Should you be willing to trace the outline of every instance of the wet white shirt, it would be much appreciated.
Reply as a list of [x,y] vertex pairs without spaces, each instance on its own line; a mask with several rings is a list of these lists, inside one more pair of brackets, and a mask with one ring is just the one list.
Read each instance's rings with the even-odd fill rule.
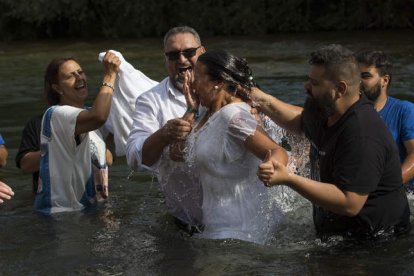
[[205,227],[203,232],[197,235],[205,238],[218,239],[234,238],[259,243],[265,243],[274,232],[282,216],[281,210],[270,198],[269,191],[258,178],[256,174],[258,166],[262,161],[244,147],[245,140],[255,132],[257,127],[256,119],[251,113],[249,105],[245,103],[233,103],[225,106],[211,116],[207,122],[198,130],[192,132],[188,138],[188,155],[186,161],[192,169],[191,177],[201,184],[203,197],[202,204],[202,220]]

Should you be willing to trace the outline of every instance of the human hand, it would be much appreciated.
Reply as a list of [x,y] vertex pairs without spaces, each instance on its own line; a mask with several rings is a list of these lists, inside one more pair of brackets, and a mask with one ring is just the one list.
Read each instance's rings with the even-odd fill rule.
[[105,74],[109,74],[110,75],[114,74],[116,75],[118,73],[121,62],[119,58],[113,52],[109,51],[107,51],[104,57],[103,62],[104,70]]
[[172,119],[167,122],[161,129],[161,132],[164,139],[168,144],[170,144],[177,141],[181,141],[185,140],[189,133],[191,132],[192,128],[191,123],[185,120],[180,118],[175,118],[177,119]]
[[13,190],[6,184],[5,183],[0,181],[0,203],[1,203],[5,202],[2,200],[5,199],[10,200],[11,198],[14,194]]
[[185,155],[186,142],[184,141],[180,141],[174,143],[169,146],[169,153],[170,159],[177,162],[181,162],[185,161],[184,155]]
[[259,166],[257,174],[258,178],[263,182],[265,186],[269,187],[275,185],[279,185],[288,182],[289,178],[289,172],[286,166],[271,157],[271,150],[269,150],[266,156],[263,161]]
[[197,110],[199,105],[199,100],[198,96],[195,92],[195,89],[193,89],[193,75],[189,71],[185,72],[185,73],[183,85],[183,93],[185,97],[187,104],[188,107],[194,110]]

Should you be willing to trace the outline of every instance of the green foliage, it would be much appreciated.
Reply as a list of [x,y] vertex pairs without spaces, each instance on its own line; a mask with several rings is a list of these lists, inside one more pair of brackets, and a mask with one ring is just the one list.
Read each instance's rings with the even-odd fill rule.
[[271,34],[281,32],[298,32],[324,30],[389,29],[406,28],[414,28],[414,0],[342,0],[336,1],[314,0],[235,0],[231,1],[221,0],[164,0],[154,1],[132,0],[0,0],[0,30],[2,34],[2,40],[52,38],[82,37],[129,38],[156,36],[161,36],[171,27],[184,24],[192,26],[203,35],[244,35]]

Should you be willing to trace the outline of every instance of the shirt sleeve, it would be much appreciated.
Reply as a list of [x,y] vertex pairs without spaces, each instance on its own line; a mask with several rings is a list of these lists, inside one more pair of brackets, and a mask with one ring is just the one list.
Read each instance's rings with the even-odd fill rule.
[[0,135],[0,145],[4,145],[5,143],[5,142],[1,134]]
[[149,93],[145,93],[136,99],[135,111],[133,115],[133,122],[132,129],[127,140],[126,151],[127,162],[131,169],[138,171],[142,169],[154,169],[158,166],[158,162],[150,168],[142,164],[142,150],[144,143],[147,138],[158,130],[162,127],[159,122],[158,117],[158,111],[156,111],[161,109],[156,107]]
[[241,110],[232,116],[229,122],[228,131],[228,139],[225,140],[224,149],[224,153],[227,160],[232,161],[236,160],[242,156],[245,152],[244,143],[247,138],[255,133],[257,126],[257,122],[254,116],[246,110]]

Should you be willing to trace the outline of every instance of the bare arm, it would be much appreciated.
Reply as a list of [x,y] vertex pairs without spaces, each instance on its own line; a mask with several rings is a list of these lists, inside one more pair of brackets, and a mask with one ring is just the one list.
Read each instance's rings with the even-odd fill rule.
[[3,182],[0,181],[0,203],[3,203],[5,198],[6,199],[9,200],[14,194],[13,190],[7,185]]
[[33,173],[39,171],[40,163],[40,159],[41,155],[40,151],[30,151],[32,152],[27,152],[22,158],[20,161],[20,166],[21,170],[25,173]]
[[7,163],[8,152],[6,147],[4,145],[0,145],[0,168],[5,166]]
[[285,129],[291,132],[298,134],[302,134],[301,121],[301,115],[303,108],[296,106],[283,102],[272,96],[255,87],[253,87],[250,95],[257,109],[265,114],[280,126]]
[[[364,205],[368,197],[368,194],[362,194],[341,190],[336,185],[329,183],[324,183],[312,180],[289,172],[285,166],[274,160],[273,160],[260,164],[258,175],[261,180],[273,185],[277,185],[284,184],[290,187],[312,202],[334,213],[351,217],[357,215]],[[273,170],[273,174],[265,174]]]
[[[77,118],[75,131],[75,135],[88,132],[97,129],[103,125],[107,119],[110,110],[112,98],[113,89],[109,87],[105,86],[101,86],[100,90],[93,104],[91,109],[80,112]],[[116,55],[110,52],[107,52],[104,58],[103,62],[104,68],[104,72],[103,83],[108,83],[114,85],[117,75],[119,69],[120,61]]]
[[[256,155],[259,159],[264,160],[265,158],[269,159],[270,158],[277,160],[283,164],[286,165],[288,161],[288,156],[286,152],[282,147],[278,145],[271,139],[267,135],[259,126],[254,134],[246,139],[245,143],[245,147],[251,152]],[[270,149],[270,153],[269,152]]]
[[407,156],[406,157],[402,164],[402,174],[403,182],[404,184],[408,182],[410,180],[414,178],[414,139],[403,142],[407,152]]

